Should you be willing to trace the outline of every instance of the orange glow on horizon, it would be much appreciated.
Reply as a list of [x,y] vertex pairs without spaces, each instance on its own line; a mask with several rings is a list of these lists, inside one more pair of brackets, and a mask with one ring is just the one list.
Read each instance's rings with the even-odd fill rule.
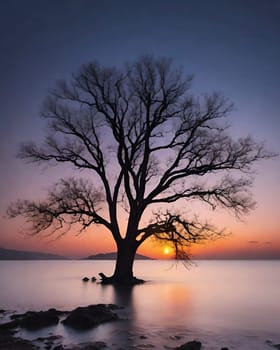
[[[276,223],[272,222],[263,231],[258,221],[258,215],[254,214],[255,218],[249,223],[239,222],[235,222],[230,226],[225,217],[221,217],[217,221],[221,227],[228,227],[228,231],[233,231],[232,235],[224,239],[220,239],[216,241],[209,241],[204,244],[197,245],[193,245],[190,250],[193,259],[200,258],[208,259],[231,258],[280,258],[280,244],[279,227]],[[55,237],[44,238],[39,236],[33,237],[27,237],[18,233],[18,228],[23,226],[22,221],[18,220],[14,221],[3,219],[2,231],[6,233],[1,236],[0,243],[0,247],[11,249],[38,251],[57,254],[71,258],[82,258],[94,254],[111,252],[116,251],[116,245],[112,238],[111,233],[99,226],[90,228],[78,235],[74,230],[68,233],[60,239],[55,239]],[[139,247],[137,253],[142,254],[155,259],[174,259],[174,252],[171,246],[159,244],[152,240],[149,240]]]

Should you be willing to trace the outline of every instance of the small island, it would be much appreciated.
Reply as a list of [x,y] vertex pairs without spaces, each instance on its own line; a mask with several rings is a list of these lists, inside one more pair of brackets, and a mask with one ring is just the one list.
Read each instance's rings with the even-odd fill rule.
[[54,254],[34,251],[30,251],[16,250],[12,249],[0,248],[0,260],[67,260],[67,258],[66,257]]

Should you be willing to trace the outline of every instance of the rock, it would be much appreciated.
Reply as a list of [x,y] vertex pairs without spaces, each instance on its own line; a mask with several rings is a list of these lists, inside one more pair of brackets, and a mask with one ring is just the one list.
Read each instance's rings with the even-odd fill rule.
[[62,339],[63,337],[59,335],[50,335],[49,337],[43,338],[45,343],[45,349],[48,350],[52,349],[53,350],[57,348],[57,350],[61,350],[65,348],[61,346]]
[[89,278],[87,277],[85,277],[81,280],[84,282],[88,282],[89,280]]
[[47,336],[49,337],[43,338],[45,341],[53,342],[58,341],[62,341],[63,337],[64,336],[59,335],[55,335],[51,334],[52,335]]
[[10,330],[17,327],[18,326],[18,322],[14,320],[9,322],[3,323],[1,323],[0,326],[0,331],[5,330]]
[[20,318],[21,318],[27,314],[25,313],[23,314],[14,314],[9,317],[13,320]]
[[270,340],[267,340],[264,342],[272,347],[277,348],[275,349],[280,349],[280,344],[272,344],[274,343]]
[[45,340],[45,338],[43,337],[39,337],[34,340],[37,342],[44,342]]
[[26,316],[20,320],[20,326],[23,328],[31,330],[35,330],[46,327],[58,324],[60,312],[57,313],[55,309],[51,309],[47,311],[31,312]]
[[96,341],[96,342],[84,344],[84,346],[82,343],[80,348],[79,346],[79,350],[99,350],[104,348],[107,347],[106,343],[101,341]]
[[[112,310],[117,310],[124,309],[124,307],[123,306],[119,306],[115,304],[107,304],[108,307]],[[104,305],[102,304],[97,304],[100,305]]]
[[40,312],[29,311],[24,314],[19,314],[13,315],[13,318],[15,320],[9,323],[5,325],[7,325],[15,327],[19,326],[26,329],[31,330],[38,330],[38,329],[58,324],[59,320],[59,316],[62,312],[58,311],[55,309],[51,309],[47,311],[38,311]]
[[176,350],[200,350],[202,345],[200,341],[194,341],[196,340],[192,341],[191,341],[184,344],[178,347],[176,347]]
[[97,280],[97,278],[96,277],[92,277],[91,280],[92,282],[96,282]]
[[222,347],[221,350],[229,350],[228,347]]
[[149,343],[147,344],[140,344],[135,346],[134,348],[137,349],[141,350],[146,349],[150,349],[155,348],[155,345]]
[[34,350],[38,349],[31,341],[25,340],[15,337],[14,336],[14,332],[9,330],[0,330],[0,349],[7,350]]
[[65,325],[69,326],[75,329],[88,329],[96,326],[102,323],[113,321],[118,319],[118,315],[112,311],[112,306],[103,304],[99,304],[97,305],[92,305],[85,307],[79,307],[70,312],[66,319],[61,322]]

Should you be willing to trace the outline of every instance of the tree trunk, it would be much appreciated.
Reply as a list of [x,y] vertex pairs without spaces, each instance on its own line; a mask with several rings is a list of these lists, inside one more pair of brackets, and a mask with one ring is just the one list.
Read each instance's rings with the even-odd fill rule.
[[137,247],[133,244],[126,240],[121,241],[118,245],[117,257],[114,274],[110,277],[106,277],[103,273],[98,274],[101,276],[103,284],[116,284],[131,285],[145,282],[144,281],[136,278],[133,275],[133,265],[135,257]]

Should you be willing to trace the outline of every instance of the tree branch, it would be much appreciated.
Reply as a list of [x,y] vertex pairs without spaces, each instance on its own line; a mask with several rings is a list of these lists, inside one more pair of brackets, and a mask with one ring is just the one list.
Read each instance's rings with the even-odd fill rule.
[[101,204],[104,202],[102,192],[94,188],[89,182],[82,180],[77,180],[73,178],[65,180],[61,180],[55,185],[53,189],[49,191],[47,199],[43,202],[36,202],[24,200],[20,200],[11,204],[8,210],[8,217],[13,218],[20,215],[24,216],[31,225],[29,231],[31,235],[35,235],[44,230],[48,235],[61,230],[65,224],[71,226],[72,224],[79,223],[83,229],[87,228],[91,223],[100,224],[111,230],[111,223],[98,213],[102,208]]

